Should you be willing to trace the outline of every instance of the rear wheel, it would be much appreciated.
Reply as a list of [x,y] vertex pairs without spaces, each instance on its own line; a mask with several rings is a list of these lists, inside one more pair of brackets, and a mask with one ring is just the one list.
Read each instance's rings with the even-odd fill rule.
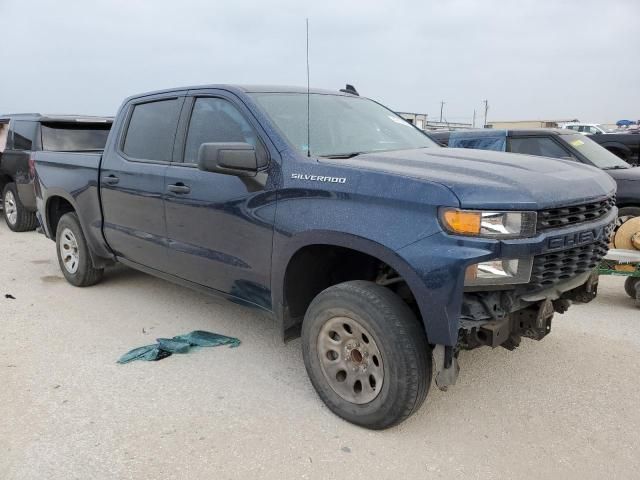
[[303,353],[306,368],[313,385],[321,398],[334,413],[352,423],[373,429],[384,429],[402,422],[419,408],[426,397],[431,379],[431,353],[423,327],[408,306],[389,289],[367,281],[352,281],[333,286],[323,291],[313,301],[306,312],[302,331]]
[[75,213],[67,213],[61,217],[58,224],[56,234],[56,242],[59,265],[61,270],[67,281],[73,285],[80,287],[84,287],[93,285],[97,283],[102,279],[103,273],[103,269],[96,269],[93,265],[84,235],[77,216]]
[[35,213],[26,209],[20,201],[15,183],[9,183],[5,185],[3,192],[3,212],[6,223],[11,230],[15,232],[22,232],[35,230],[38,225],[38,222]]

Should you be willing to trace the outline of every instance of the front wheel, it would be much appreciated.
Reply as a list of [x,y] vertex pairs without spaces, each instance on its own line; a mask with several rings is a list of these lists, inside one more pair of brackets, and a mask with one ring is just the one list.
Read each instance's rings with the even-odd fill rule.
[[330,410],[347,421],[370,429],[384,429],[400,423],[418,410],[426,397],[431,380],[432,363],[430,348],[422,325],[407,305],[389,289],[367,281],[350,281],[330,287],[322,292],[313,300],[306,313],[302,329],[302,339],[304,362],[313,386]]
[[7,183],[3,191],[3,211],[6,224],[13,232],[22,232],[35,230],[38,225],[38,222],[35,213],[26,209],[20,200],[15,183]]
[[103,269],[96,269],[93,265],[90,255],[85,237],[81,228],[79,220],[76,213],[67,213],[60,218],[56,232],[56,242],[59,265],[62,272],[68,282],[75,286],[82,287],[90,286],[97,283],[102,279],[103,273]]

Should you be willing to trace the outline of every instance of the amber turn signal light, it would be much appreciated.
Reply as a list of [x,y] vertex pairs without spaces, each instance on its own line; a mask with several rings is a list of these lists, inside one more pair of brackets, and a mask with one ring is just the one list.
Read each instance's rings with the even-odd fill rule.
[[464,235],[476,235],[480,233],[481,227],[481,221],[482,217],[481,212],[462,211],[460,210],[451,209],[443,212],[443,221],[451,232]]

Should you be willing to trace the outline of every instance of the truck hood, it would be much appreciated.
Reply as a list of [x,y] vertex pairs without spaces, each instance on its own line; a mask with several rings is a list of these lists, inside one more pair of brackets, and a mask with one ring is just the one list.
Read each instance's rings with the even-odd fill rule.
[[593,167],[566,160],[491,151],[449,148],[427,148],[421,149],[364,154],[348,159],[321,159],[321,162],[383,172],[395,175],[422,179],[438,183],[450,189],[458,198],[462,208],[540,209],[582,203],[611,194],[615,191],[615,183],[609,175]]

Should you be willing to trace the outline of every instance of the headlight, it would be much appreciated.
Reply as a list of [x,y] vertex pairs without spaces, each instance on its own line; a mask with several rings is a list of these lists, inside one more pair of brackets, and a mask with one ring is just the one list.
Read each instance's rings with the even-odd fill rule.
[[494,238],[513,238],[533,236],[536,232],[537,213],[530,211],[519,212],[503,211],[491,211],[463,210],[452,208],[441,209],[440,216],[441,222],[446,230],[453,234]]
[[465,286],[499,285],[502,284],[521,284],[529,282],[531,275],[533,258],[526,258],[524,259],[496,259],[472,265],[467,268],[465,274]]

